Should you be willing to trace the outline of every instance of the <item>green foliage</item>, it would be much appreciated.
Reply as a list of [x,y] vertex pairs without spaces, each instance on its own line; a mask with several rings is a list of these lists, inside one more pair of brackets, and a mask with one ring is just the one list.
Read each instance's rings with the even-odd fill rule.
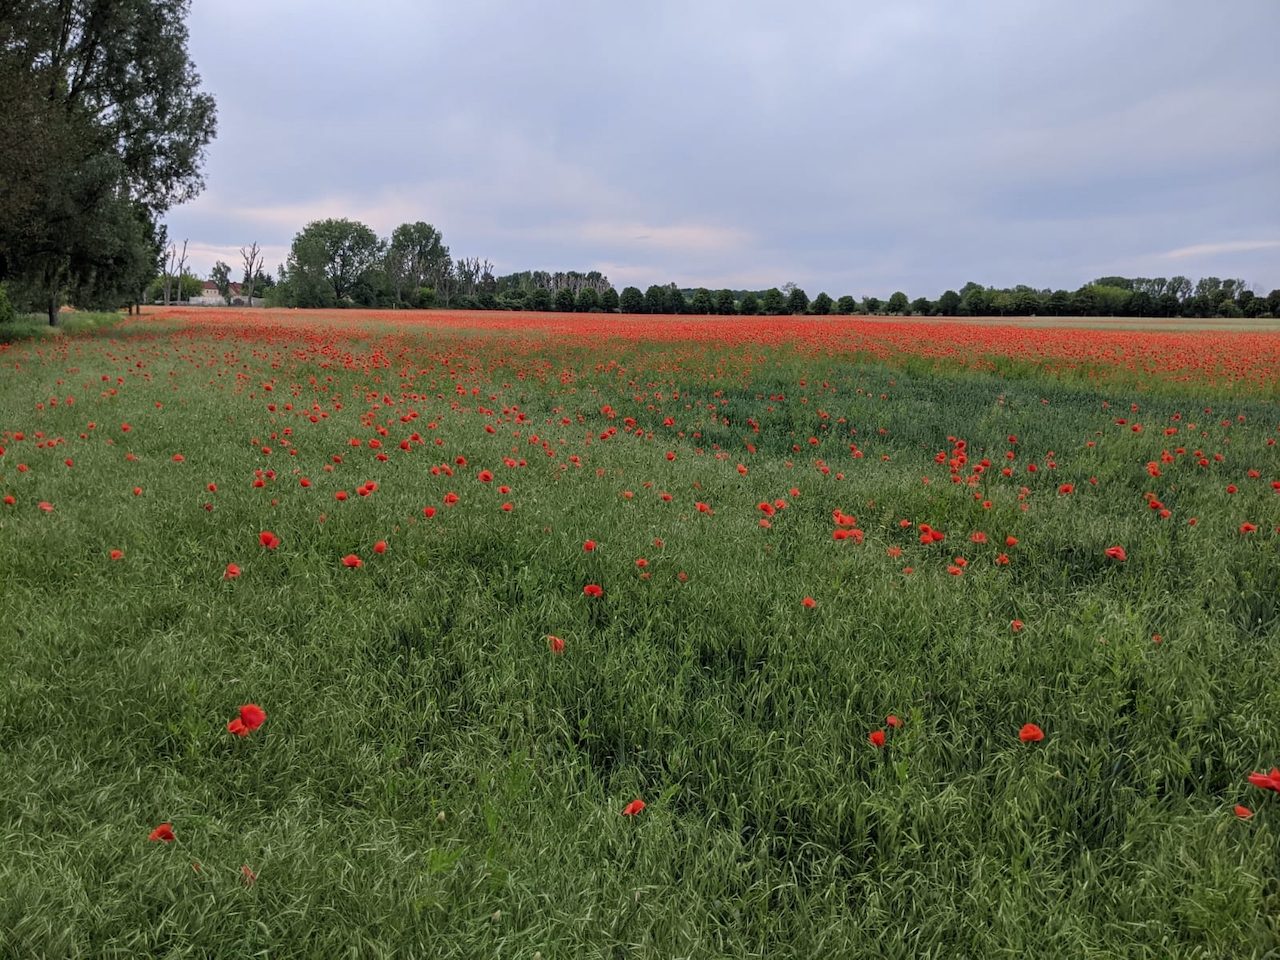
[[651,314],[664,314],[669,312],[669,288],[655,284],[648,287],[644,295],[644,312]]
[[898,291],[890,296],[887,305],[887,310],[889,314],[902,315],[908,312],[909,308],[909,301],[907,296],[904,292]]
[[575,309],[576,299],[572,290],[567,287],[563,287],[557,291],[554,296],[554,307],[556,311],[563,312],[571,312]]
[[102,305],[136,301],[155,270],[159,252],[157,216],[171,205],[191,198],[203,187],[199,168],[216,126],[214,100],[199,91],[199,78],[187,55],[186,1],[122,0],[108,4],[84,0],[31,0],[18,12],[0,14],[0,107],[6,124],[0,158],[0,277],[18,277],[42,290],[50,325],[57,322],[57,307],[68,291],[78,302]]
[[682,314],[688,312],[688,305],[681,290],[673,284],[667,288],[667,312],[674,314]]
[[812,313],[816,315],[827,315],[832,312],[833,304],[832,298],[824,292],[820,292],[814,299],[810,308]]
[[549,289],[540,287],[531,291],[526,298],[527,309],[542,312],[547,312],[553,309],[554,304],[552,295]]
[[600,294],[593,287],[584,287],[578,294],[576,300],[575,307],[578,312],[590,312],[601,309]]
[[733,291],[726,289],[720,289],[715,296],[715,312],[720,315],[734,315],[737,311],[737,307]]
[[6,284],[0,283],[0,324],[11,324],[15,322],[16,318],[16,313],[9,298]]
[[868,315],[876,315],[880,313],[884,303],[878,298],[871,296],[863,297],[863,311]]
[[780,315],[787,312],[787,305],[784,296],[779,288],[774,287],[765,291],[760,300],[760,312],[766,315]]
[[809,303],[809,299],[805,291],[799,287],[794,287],[787,296],[786,305],[787,312],[794,315],[801,315],[808,311]]
[[918,316],[927,316],[932,314],[933,310],[933,304],[928,298],[920,297],[912,301],[910,308],[911,313]]
[[708,315],[715,312],[715,303],[711,291],[706,288],[698,288],[691,299],[689,305],[689,312],[698,315]]
[[836,302],[836,312],[842,315],[853,315],[857,310],[857,300],[851,295],[841,295]]
[[357,294],[365,301],[376,294],[379,284],[370,274],[380,265],[383,245],[371,228],[361,223],[345,219],[327,219],[311,222],[294,238],[286,267],[286,277],[291,288],[293,302],[288,305],[302,307],[330,307],[356,301]]
[[751,316],[759,314],[761,310],[760,300],[755,293],[748,291],[742,298],[740,303],[738,312],[745,316]]
[[946,290],[939,298],[937,305],[937,312],[939,316],[948,317],[958,315],[961,303],[960,295],[955,290]]
[[637,314],[645,312],[645,296],[637,287],[629,286],[624,288],[620,296],[620,309],[623,314]]
[[612,286],[608,286],[600,296],[600,307],[606,312],[612,313],[620,311],[620,298],[618,293]]
[[220,295],[224,298],[227,305],[231,304],[230,271],[230,266],[219,259],[212,269],[210,279],[216,286]]

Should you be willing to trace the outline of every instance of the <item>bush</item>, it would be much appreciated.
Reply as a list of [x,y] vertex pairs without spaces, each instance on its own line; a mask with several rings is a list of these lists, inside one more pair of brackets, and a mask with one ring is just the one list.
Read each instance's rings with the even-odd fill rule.
[[16,313],[9,299],[7,290],[4,284],[0,284],[0,324],[8,324],[16,321]]

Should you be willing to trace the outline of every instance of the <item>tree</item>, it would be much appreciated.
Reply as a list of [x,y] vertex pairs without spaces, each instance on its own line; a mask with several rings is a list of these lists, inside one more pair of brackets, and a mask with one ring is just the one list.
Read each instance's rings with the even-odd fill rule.
[[618,293],[610,284],[603,292],[600,296],[600,305],[603,310],[610,313],[617,312],[620,306],[620,298]]
[[688,306],[682,291],[673,284],[667,289],[667,311],[672,314],[681,314],[687,312]]
[[787,312],[796,315],[803,314],[807,312],[809,305],[809,298],[803,289],[793,285],[787,296]]
[[600,308],[600,296],[594,287],[585,287],[579,291],[576,298],[575,309],[579,312],[587,313]]
[[633,286],[624,287],[620,297],[619,307],[623,314],[636,314],[643,313],[645,309],[645,298],[639,289]]
[[857,308],[857,301],[852,295],[842,295],[836,302],[836,312],[843,315],[850,315],[854,314]]
[[243,264],[243,271],[242,292],[244,293],[246,305],[251,306],[255,290],[269,284],[260,284],[263,262],[257,242],[255,241],[248,248],[241,246],[240,251]]
[[761,298],[760,304],[761,312],[767,315],[780,315],[786,312],[786,302],[782,292],[779,288],[775,287],[766,291]]
[[864,312],[868,315],[875,315],[879,314],[882,308],[882,301],[872,296],[868,296],[863,298],[863,306]]
[[1053,292],[1045,301],[1044,310],[1047,316],[1069,316],[1072,308],[1071,297],[1067,290],[1060,289]]
[[1041,309],[1041,298],[1036,292],[1028,287],[1020,286],[1014,290],[1012,298],[1012,308],[1015,315],[1024,316],[1030,316],[1037,315]]
[[384,268],[397,307],[423,286],[438,286],[441,280],[450,273],[452,266],[449,248],[445,245],[440,231],[429,223],[419,221],[412,223],[403,223],[394,230],[387,246]]
[[383,251],[381,242],[371,228],[361,223],[346,219],[328,219],[311,222],[294,238],[286,267],[299,306],[310,307],[341,305],[351,299],[358,283],[369,281],[367,275],[378,264]]
[[[156,224],[161,212],[196,195],[203,186],[200,171],[204,150],[217,128],[213,98],[199,91],[200,79],[187,54],[187,0],[30,0],[0,7],[0,113],[6,118],[0,153],[0,278],[20,277],[44,291],[50,324],[56,324],[58,303],[65,288],[121,291],[128,285],[131,302],[145,284],[135,287],[141,265],[151,261],[150,247],[163,247]],[[102,255],[84,239],[109,237],[114,254]]]
[[231,306],[230,266],[219,259],[215,264],[211,272],[210,278],[225,301],[226,305]]
[[701,315],[708,315],[713,313],[715,309],[714,301],[710,290],[704,287],[696,289],[690,301],[689,308],[691,313]]
[[663,314],[668,312],[668,288],[657,285],[650,285],[644,293],[644,312],[652,314]]
[[901,291],[896,291],[890,297],[887,305],[887,309],[890,314],[899,315],[905,314],[909,307],[909,301],[907,295]]
[[939,297],[937,304],[937,313],[941,316],[948,317],[957,315],[960,307],[961,300],[960,296],[956,291],[948,289]]
[[814,315],[827,315],[831,313],[833,306],[832,298],[826,292],[820,292],[814,299],[811,305],[811,310]]
[[933,305],[931,301],[924,297],[920,297],[911,302],[911,312],[916,315],[921,316],[927,316],[932,313]]
[[528,310],[542,312],[549,312],[553,306],[553,298],[550,290],[542,286],[531,291],[526,298],[526,306]]
[[562,287],[554,294],[554,307],[557,312],[573,312],[576,305],[576,299],[572,290],[568,287]]
[[732,291],[728,289],[720,289],[715,296],[715,312],[720,315],[732,315],[736,313],[736,304],[734,295]]
[[754,292],[748,291],[743,296],[738,309],[739,313],[745,316],[753,316],[759,314],[761,307],[760,302],[757,296]]

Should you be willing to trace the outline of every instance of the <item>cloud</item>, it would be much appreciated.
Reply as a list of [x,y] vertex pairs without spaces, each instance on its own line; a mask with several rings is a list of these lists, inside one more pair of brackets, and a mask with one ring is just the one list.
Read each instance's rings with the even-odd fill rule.
[[1199,244],[1182,247],[1159,254],[1161,258],[1177,260],[1195,258],[1219,257],[1230,254],[1280,248],[1280,240],[1241,240],[1216,243]]
[[662,0],[626,5],[566,0],[553,5],[391,0],[355,5],[337,0],[194,0],[191,53],[220,109],[220,136],[209,148],[206,195],[170,213],[170,233],[219,249],[252,239],[279,251],[307,221],[332,215],[362,220],[385,236],[400,222],[422,219],[439,226],[454,254],[486,256],[502,272],[611,265],[618,282],[766,286],[792,281],[828,293],[933,295],[968,281],[1072,288],[1112,272],[1207,269],[1280,286],[1280,262],[1269,243],[1280,215],[1280,82],[1266,57],[1243,55],[1242,38],[1280,35],[1280,5],[1273,0],[1237,0],[1228,16],[1201,0],[1029,4],[1016,0],[957,6],[925,0],[814,0],[795,9],[764,0]]

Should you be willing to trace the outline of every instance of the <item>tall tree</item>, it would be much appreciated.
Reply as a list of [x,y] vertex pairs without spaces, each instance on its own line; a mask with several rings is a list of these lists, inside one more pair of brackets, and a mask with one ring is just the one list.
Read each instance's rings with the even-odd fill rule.
[[825,291],[819,293],[814,299],[811,305],[811,310],[814,315],[827,315],[831,313],[834,305],[831,297]]
[[805,291],[798,286],[791,284],[791,288],[787,295],[787,312],[794,315],[803,314],[807,312],[809,305],[809,299]]
[[617,312],[620,306],[620,298],[618,292],[614,289],[612,285],[608,285],[600,295],[600,305],[603,310],[610,313]]
[[393,291],[396,305],[417,303],[420,288],[438,285],[439,278],[451,268],[450,252],[437,228],[423,221],[400,224],[393,232],[387,247],[385,263],[386,274]]
[[626,286],[620,294],[620,309],[623,314],[638,314],[644,312],[645,302],[644,294],[635,286]]
[[[0,158],[0,279],[14,275],[41,286],[47,294],[50,324],[56,323],[58,300],[63,287],[106,289],[105,273],[125,261],[97,260],[79,246],[87,235],[114,233],[119,241],[156,236],[155,221],[164,210],[197,194],[203,185],[200,171],[204,150],[217,129],[213,98],[199,91],[200,79],[187,53],[186,0],[26,0],[0,5],[0,99],[6,126]],[[144,263],[148,256],[127,258]]]
[[776,287],[766,290],[760,301],[761,312],[768,315],[779,315],[786,312],[786,300],[782,291]]
[[311,222],[294,238],[287,264],[288,277],[294,288],[298,306],[328,306],[345,303],[352,295],[357,286],[378,263],[382,254],[382,244],[372,229],[362,223],[346,219],[328,219]]
[[652,314],[664,314],[668,312],[668,288],[657,284],[647,287],[644,296],[644,312]]
[[748,291],[743,296],[739,305],[738,312],[745,316],[753,316],[759,314],[761,310],[761,306],[760,301],[756,293],[752,291]]
[[220,295],[229,307],[231,303],[231,295],[230,266],[219,259],[215,264],[211,272],[210,279],[215,285]]
[[907,294],[901,291],[896,291],[890,296],[887,306],[887,310],[890,314],[901,315],[906,313],[909,308],[909,300]]
[[714,312],[715,307],[713,297],[711,291],[707,288],[701,287],[696,289],[690,301],[689,308],[691,313],[699,315],[708,315]]
[[731,315],[736,313],[736,304],[734,295],[732,291],[728,289],[720,289],[715,296],[715,313],[722,315]]

